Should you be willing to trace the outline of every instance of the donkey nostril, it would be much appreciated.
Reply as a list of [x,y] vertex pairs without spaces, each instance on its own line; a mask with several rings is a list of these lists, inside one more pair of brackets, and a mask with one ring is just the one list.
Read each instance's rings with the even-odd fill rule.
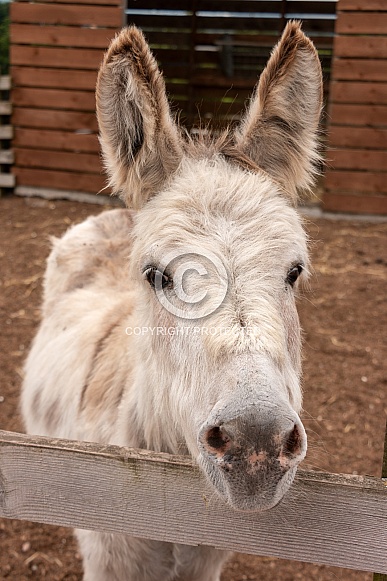
[[288,434],[284,440],[283,449],[283,454],[288,457],[292,457],[296,456],[300,454],[302,450],[302,445],[303,441],[302,436],[296,424],[295,424],[292,430]]
[[230,438],[225,431],[224,431],[219,427],[214,427],[208,430],[205,438],[207,443],[209,447],[213,449],[221,452],[225,452],[228,447],[229,441],[230,443]]

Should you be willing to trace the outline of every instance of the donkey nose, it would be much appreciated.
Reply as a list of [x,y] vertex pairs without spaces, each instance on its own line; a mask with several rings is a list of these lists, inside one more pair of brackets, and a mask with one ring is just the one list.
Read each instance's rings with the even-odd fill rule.
[[268,424],[266,420],[262,425],[256,418],[254,422],[240,418],[223,424],[204,427],[199,435],[199,443],[203,451],[215,460],[230,467],[234,463],[238,463],[242,460],[253,466],[276,462],[285,470],[298,465],[304,457],[306,452],[306,434],[301,422],[297,419],[293,421],[277,419]]

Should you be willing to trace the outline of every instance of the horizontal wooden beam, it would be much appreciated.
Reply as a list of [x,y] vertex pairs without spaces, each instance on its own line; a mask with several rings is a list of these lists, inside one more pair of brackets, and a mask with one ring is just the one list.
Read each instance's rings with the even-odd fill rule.
[[385,10],[386,8],[385,0],[367,0],[366,2],[363,0],[340,0],[339,7],[340,11],[348,10],[353,11],[371,11],[373,10],[378,11]]
[[385,35],[387,24],[387,12],[384,8],[384,12],[342,12],[339,17],[336,24],[336,34],[378,34]]
[[55,4],[26,3],[12,2],[10,8],[11,22],[18,23],[32,23],[52,25],[74,25],[90,27],[120,27],[122,23],[122,9],[118,6],[97,6],[91,5],[87,6],[78,4],[69,4],[65,5]]
[[259,514],[236,512],[219,500],[198,469],[189,458],[105,445],[28,436],[0,431],[0,516],[10,518],[124,534],[192,545],[205,545],[259,555],[265,555],[383,573],[387,572],[387,488],[382,479],[300,471],[295,483],[280,505],[267,512]]
[[367,194],[367,195],[357,193],[330,192],[326,190],[323,195],[322,206],[323,210],[334,212],[340,212],[357,214],[376,215],[387,215],[387,196]]

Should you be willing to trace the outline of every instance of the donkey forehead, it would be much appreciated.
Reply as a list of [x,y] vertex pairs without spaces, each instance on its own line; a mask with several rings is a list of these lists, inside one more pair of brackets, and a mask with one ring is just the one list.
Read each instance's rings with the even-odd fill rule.
[[166,188],[153,198],[138,214],[135,230],[136,247],[140,254],[153,256],[155,261],[160,260],[165,252],[179,245],[219,252],[223,257],[225,252],[242,259],[247,256],[257,259],[262,263],[270,263],[274,257],[282,262],[300,260],[307,263],[306,235],[299,216],[278,186],[263,172],[256,173],[248,172],[219,158],[196,160],[184,160],[179,170]]

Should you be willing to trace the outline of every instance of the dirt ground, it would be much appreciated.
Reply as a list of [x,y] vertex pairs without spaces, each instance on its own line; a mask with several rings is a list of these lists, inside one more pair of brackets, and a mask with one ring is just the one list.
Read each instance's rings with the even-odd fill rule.
[[[310,443],[305,467],[354,474],[380,475],[387,403],[385,354],[387,322],[385,300],[387,272],[386,236],[387,224],[375,224],[357,221],[334,221],[318,219],[308,222],[307,227],[310,234],[314,271],[310,286],[299,301],[300,318],[305,332],[304,361],[305,412],[303,417]],[[0,429],[23,432],[18,407],[23,362],[39,318],[42,273],[49,248],[49,235],[60,235],[72,224],[101,211],[101,206],[60,201],[3,197],[0,203]],[[46,579],[52,581],[81,581],[81,561],[70,530],[25,522],[1,520],[0,525],[0,579],[18,581]],[[372,574],[335,568],[276,559],[236,555],[226,568],[221,581],[313,581],[364,581],[372,579]]]

